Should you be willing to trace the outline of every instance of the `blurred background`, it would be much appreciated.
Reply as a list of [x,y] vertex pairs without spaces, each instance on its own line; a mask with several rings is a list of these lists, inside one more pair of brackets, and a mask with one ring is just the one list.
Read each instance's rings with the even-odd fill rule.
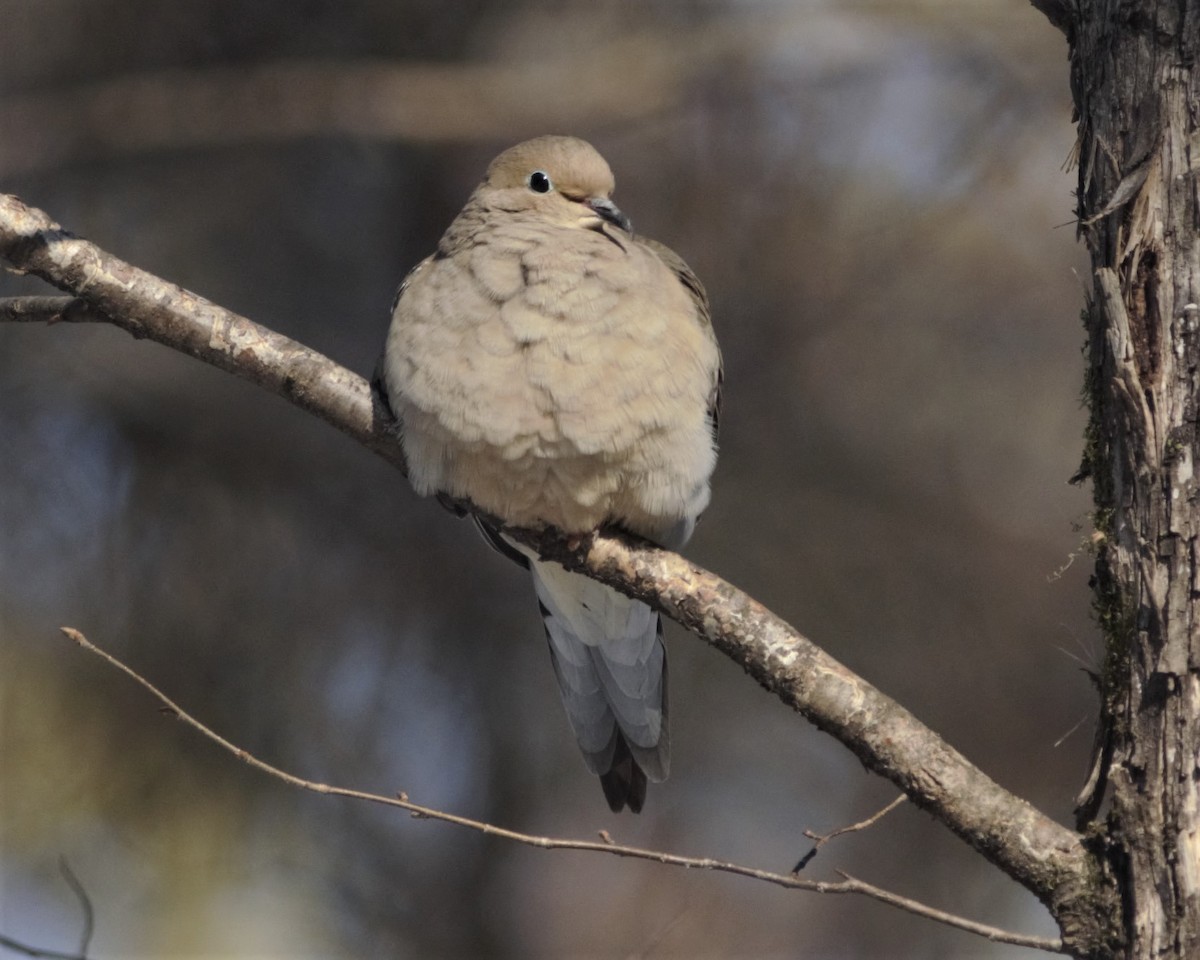
[[[593,141],[617,172],[617,200],[639,230],[678,249],[708,286],[727,367],[721,450],[712,505],[687,554],[742,587],[930,724],[993,777],[1065,823],[1084,775],[1097,704],[1085,672],[1100,646],[1088,612],[1088,492],[1067,485],[1082,450],[1080,290],[1067,160],[1072,142],[1065,42],[1025,0],[710,2],[354,0],[0,0],[0,185],[111,252],[369,373],[381,348],[396,283],[433,245],[497,151],[532,134],[573,133]],[[1029,956],[861,899],[824,897],[604,856],[539,851],[361,804],[302,793],[249,769],[162,714],[150,696],[58,635],[69,624],[124,659],[206,723],[264,759],[306,777],[412,799],[523,831],[633,843],[786,871],[810,848],[804,829],[825,832],[874,813],[897,793],[695,638],[670,625],[674,765],[640,817],[611,815],[579,757],[557,698],[533,593],[524,576],[372,454],[278,399],[174,352],[108,328],[0,324],[0,933],[49,949],[76,950],[82,914],[57,865],[65,856],[96,908],[95,957],[1010,958]],[[866,832],[830,842],[807,869],[817,879],[840,870],[987,923],[1050,936],[1055,927],[1033,898],[909,805]],[[5,273],[0,295],[49,292],[42,284]]]

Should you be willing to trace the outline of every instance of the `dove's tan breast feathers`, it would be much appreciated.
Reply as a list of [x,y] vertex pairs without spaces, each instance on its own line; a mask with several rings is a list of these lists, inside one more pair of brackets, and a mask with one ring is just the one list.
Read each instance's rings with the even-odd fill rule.
[[[397,298],[382,367],[389,401],[400,421],[410,480],[419,493],[465,498],[508,525],[552,525],[567,532],[584,532],[610,522],[675,549],[684,545],[709,498],[720,362],[703,289],[688,266],[665,246],[637,238],[611,197],[614,182],[610,167],[591,145],[572,137],[543,137],[514,146],[496,158],[431,255],[409,274]],[[542,559],[497,531],[489,531],[491,541],[532,569],[563,701],[585,760],[600,779],[612,810],[641,809],[648,780],[664,780],[669,767],[665,658],[658,616],[647,606]]]
[[465,497],[489,512],[521,525],[549,524],[579,532],[611,520],[651,538],[661,538],[704,508],[714,459],[709,409],[720,361],[703,302],[651,244],[639,241],[619,225],[625,220],[610,200],[613,176],[603,158],[583,140],[545,136],[516,146],[498,157],[432,256],[410,276],[396,306],[386,360],[389,394],[400,418],[411,478],[419,492]]

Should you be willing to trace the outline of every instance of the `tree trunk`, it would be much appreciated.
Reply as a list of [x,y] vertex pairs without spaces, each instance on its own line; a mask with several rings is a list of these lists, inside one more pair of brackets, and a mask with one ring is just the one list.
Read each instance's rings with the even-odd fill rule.
[[[1122,896],[1127,958],[1200,958],[1200,566],[1197,555],[1200,518],[1197,442],[1200,435],[1200,80],[1200,0],[1080,0],[1045,11],[1066,30],[1071,47],[1072,88],[1079,122],[1078,216],[1092,260],[1093,288],[1085,318],[1088,336],[1090,425],[1082,472],[1093,479],[1096,507],[1095,606],[1104,632],[1106,654],[1101,683],[1104,706],[1104,750],[1110,808],[1105,823],[1091,827],[1097,848],[1105,854]],[[1081,806],[1084,822],[1094,814],[1106,787],[1103,775]]]

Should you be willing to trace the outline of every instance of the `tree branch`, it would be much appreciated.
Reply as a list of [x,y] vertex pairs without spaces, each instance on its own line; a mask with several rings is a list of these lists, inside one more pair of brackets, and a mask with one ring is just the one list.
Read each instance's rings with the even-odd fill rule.
[[[1078,836],[1002,788],[908,712],[740,590],[683,558],[624,535],[598,532],[582,537],[565,537],[553,531],[511,530],[513,535],[570,569],[586,573],[661,610],[737,662],[765,688],[852,750],[867,767],[888,779],[987,858],[1039,897],[1059,922],[1066,944],[1087,929],[1084,920],[1092,906],[1092,860]],[[0,195],[0,254],[22,272],[35,274],[80,298],[136,337],[147,337],[245,378],[313,413],[399,466],[403,460],[385,412],[364,380],[305,347],[136,268],[67,233],[45,214],[10,196]],[[65,306],[58,315],[64,320],[96,320],[92,313]]]
[[[1055,952],[1063,952],[1063,942],[1058,939],[1022,935],[973,921],[937,909],[859,880],[839,871],[843,879],[839,882],[815,881],[710,858],[696,858],[613,843],[604,832],[600,842],[532,835],[413,803],[404,792],[392,797],[310,781],[273,766],[232,743],[192,716],[150,682],[123,662],[94,644],[75,628],[63,627],[61,632],[84,650],[100,658],[133,680],[159,700],[169,713],[250,766],[290,785],[317,793],[370,802],[404,809],[417,818],[438,820],[542,849],[562,849],[604,853],[622,857],[652,861],[672,866],[733,874],[770,883],[787,888],[827,894],[859,894],[896,907],[912,914],[979,935],[993,941]],[[864,822],[838,832],[858,829],[878,819],[886,810]]]
[[1077,15],[1073,9],[1072,0],[1030,0],[1032,6],[1045,15],[1051,24],[1069,37],[1074,29],[1077,19]]
[[86,954],[62,952],[33,946],[7,936],[0,934],[0,947],[26,956],[43,960],[87,960]]
[[804,836],[814,841],[814,846],[804,855],[793,869],[792,873],[799,873],[810,863],[824,844],[839,836],[868,829],[908,799],[905,795],[901,794],[887,805],[865,819],[849,825],[838,828],[825,835],[820,835],[809,829],[804,830]]
[[[688,39],[636,35],[544,57],[534,62],[339,61],[290,59],[251,65],[140,72],[28,92],[11,91],[0,103],[0,177],[90,157],[134,154],[145,151],[326,136],[362,137],[432,143],[513,137],[515,132],[569,127],[580,114],[599,122],[626,121],[658,115],[682,100],[691,77],[750,42],[740,33],[703,26],[689,31]],[[615,72],[613,62],[629,65]]]
[[114,323],[113,319],[90,306],[86,301],[71,297],[51,296],[28,296],[22,297],[0,298],[0,322],[29,322],[34,323],[81,322]]
[[41,211],[28,207],[14,196],[0,194],[0,254],[19,273],[32,273],[84,300],[87,307],[59,298],[24,297],[10,299],[0,313],[0,320],[87,322],[109,321],[139,339],[151,339],[245,379],[287,400],[342,431],[404,471],[403,456],[385,407],[360,377],[313,350],[141,270],[64,231]]
[[65,857],[60,857],[59,864],[60,873],[72,892],[80,902],[83,915],[83,926],[80,938],[80,946],[77,952],[71,953],[33,946],[0,933],[0,947],[27,956],[44,960],[86,960],[90,943],[94,930],[94,913],[91,900],[81,882],[71,869]]

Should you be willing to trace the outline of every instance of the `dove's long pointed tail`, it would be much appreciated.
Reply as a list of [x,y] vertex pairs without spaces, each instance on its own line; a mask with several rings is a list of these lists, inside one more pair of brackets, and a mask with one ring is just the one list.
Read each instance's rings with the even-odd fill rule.
[[647,780],[659,782],[667,777],[669,766],[667,664],[658,614],[645,605],[586,577],[566,571],[559,564],[529,558],[563,703],[589,769],[599,776],[610,807],[617,812],[626,806],[638,813],[644,800]]

